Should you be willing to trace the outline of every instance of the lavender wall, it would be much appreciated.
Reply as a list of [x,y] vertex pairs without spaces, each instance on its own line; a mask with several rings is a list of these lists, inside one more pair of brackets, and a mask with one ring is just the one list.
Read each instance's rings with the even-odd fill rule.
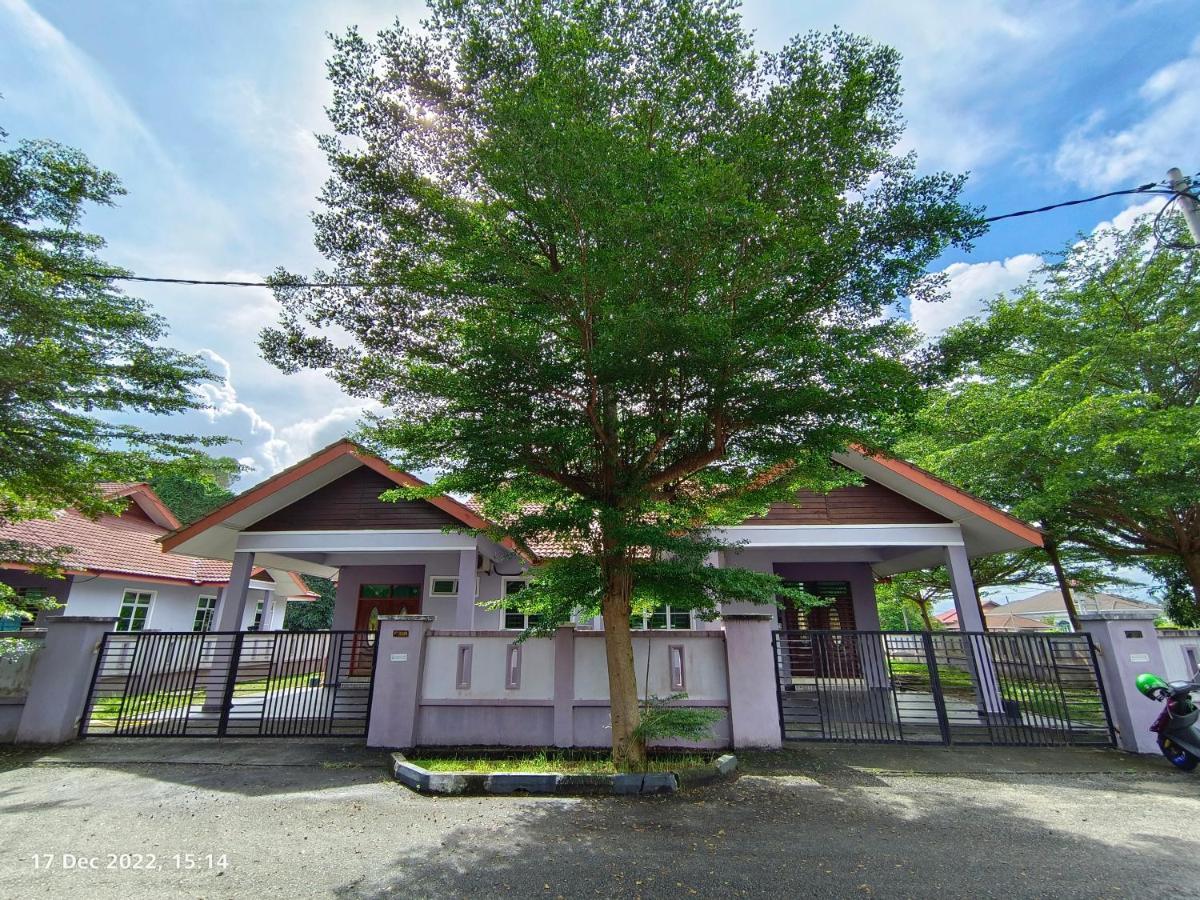
[[422,585],[423,604],[426,589],[424,565],[378,565],[374,566],[345,566],[340,569],[336,589],[332,628],[336,630],[354,630],[360,589],[362,584],[382,583],[395,584],[411,583]]

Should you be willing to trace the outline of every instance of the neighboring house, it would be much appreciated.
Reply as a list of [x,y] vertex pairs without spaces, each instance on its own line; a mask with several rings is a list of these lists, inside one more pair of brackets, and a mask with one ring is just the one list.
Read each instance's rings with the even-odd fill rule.
[[[258,565],[337,579],[333,629],[371,629],[379,615],[403,613],[433,615],[436,629],[522,630],[529,621],[518,609],[482,606],[517,593],[541,559],[562,551],[553,545],[532,547],[537,557],[528,559],[487,538],[462,531],[487,526],[474,508],[449,496],[387,503],[378,496],[395,485],[420,486],[421,481],[342,440],[256,486],[195,522],[172,532],[161,543],[170,551],[233,566],[229,597],[247,609],[246,581]],[[801,491],[792,503],[775,503],[765,514],[721,531],[733,548],[715,556],[714,565],[772,572],[832,599],[831,605],[808,614],[745,603],[727,604],[723,614],[772,613],[785,628],[880,629],[874,591],[874,578],[945,564],[951,575],[959,617],[971,631],[982,628],[968,564],[970,558],[1042,545],[1039,531],[914,466],[897,459],[846,452],[835,459],[864,478],[862,486],[839,488],[827,494]],[[640,623],[650,629],[720,629],[722,623],[697,621],[688,611],[663,608]],[[578,624],[600,629],[599,619]]]
[[[958,613],[956,609],[952,609],[936,615],[935,614],[934,619],[940,622],[947,628],[953,630],[959,630],[958,619]],[[984,600],[981,605],[984,612],[985,617],[990,617],[991,611],[997,609],[1000,605],[990,600]]]
[[[1038,630],[1068,630],[1070,625],[1061,591],[1057,590],[1048,590],[996,607],[986,613],[990,628],[993,617],[1015,616],[1040,623]],[[1072,595],[1078,612],[1082,613],[1129,609],[1156,611],[1160,608],[1156,604],[1102,592],[1073,591]]]
[[[93,520],[72,509],[60,511],[51,519],[21,521],[0,527],[0,538],[43,548],[66,547],[63,578],[45,578],[19,564],[0,562],[0,580],[20,593],[54,597],[64,607],[49,615],[115,616],[117,631],[209,631],[219,619],[222,592],[229,581],[231,568],[228,562],[164,552],[159,540],[181,525],[147,484],[105,484],[105,496],[128,500],[123,513]],[[237,629],[277,630],[282,627],[286,606],[289,601],[307,601],[317,598],[298,577],[284,569],[256,567],[246,585],[248,592]]]

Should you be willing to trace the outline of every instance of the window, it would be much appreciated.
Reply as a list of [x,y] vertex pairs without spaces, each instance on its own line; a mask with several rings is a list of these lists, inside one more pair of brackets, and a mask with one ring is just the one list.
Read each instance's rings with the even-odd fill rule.
[[151,604],[154,596],[154,592],[126,590],[123,595],[122,601],[115,629],[118,632],[139,632],[143,630],[148,619]]
[[195,614],[193,628],[193,632],[206,632],[211,631],[218,597],[201,595],[198,599]]
[[634,614],[631,618],[631,628],[637,630],[676,630],[692,628],[691,610],[674,610],[669,606],[664,606],[644,615]]
[[[537,614],[527,615],[514,606],[507,606],[504,612],[504,630],[524,630],[539,623],[541,617]],[[503,578],[502,583],[503,598],[513,597],[523,589],[529,580],[525,578]]]
[[429,587],[429,596],[457,596],[459,589],[459,579],[456,577],[442,577],[434,576],[430,578]]
[[252,624],[248,630],[251,631],[257,631],[261,630],[264,607],[263,601],[259,601],[256,606],[255,616]]
[[359,596],[362,599],[413,598],[418,598],[420,593],[420,584],[361,584]]

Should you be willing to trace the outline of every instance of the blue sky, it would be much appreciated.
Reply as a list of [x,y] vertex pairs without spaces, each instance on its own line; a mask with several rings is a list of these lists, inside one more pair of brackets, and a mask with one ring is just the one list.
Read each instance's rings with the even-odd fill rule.
[[[312,134],[325,130],[327,33],[355,25],[369,35],[396,19],[414,25],[422,15],[422,3],[361,0],[204,0],[0,0],[0,123],[14,139],[43,136],[71,144],[120,175],[129,193],[116,208],[95,212],[86,224],[109,239],[108,259],[142,274],[259,278],[279,265],[302,271],[317,265],[308,216],[326,171]],[[971,172],[966,198],[999,213],[1160,179],[1170,166],[1200,170],[1200,2],[987,2],[968,0],[801,2],[746,0],[743,13],[761,48],[774,49],[793,33],[836,26],[896,46],[903,54],[907,146],[917,151],[922,168]],[[258,329],[274,320],[275,304],[266,290],[147,287],[138,290],[169,320],[173,345],[209,356],[221,377],[209,390],[213,410],[178,420],[178,428],[238,437],[232,452],[254,467],[247,484],[291,463],[349,430],[364,408],[317,373],[283,376],[259,359],[255,344]],[[977,309],[982,300],[1022,282],[1046,253],[1106,221],[1127,222],[1141,204],[1115,200],[995,225],[969,256],[956,251],[938,262],[951,278],[951,301],[911,311],[917,323],[932,334]]]

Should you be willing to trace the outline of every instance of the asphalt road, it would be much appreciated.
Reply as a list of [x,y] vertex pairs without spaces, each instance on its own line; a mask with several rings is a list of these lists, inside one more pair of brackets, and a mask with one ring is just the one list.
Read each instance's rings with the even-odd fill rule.
[[387,779],[375,756],[352,749],[311,753],[250,741],[214,754],[195,745],[179,751],[95,744],[48,755],[10,756],[0,775],[0,894],[4,897],[495,897],[1200,897],[1200,779],[1111,752],[959,751],[830,748],[747,758],[752,775],[671,797],[642,799],[432,798],[417,796]]

